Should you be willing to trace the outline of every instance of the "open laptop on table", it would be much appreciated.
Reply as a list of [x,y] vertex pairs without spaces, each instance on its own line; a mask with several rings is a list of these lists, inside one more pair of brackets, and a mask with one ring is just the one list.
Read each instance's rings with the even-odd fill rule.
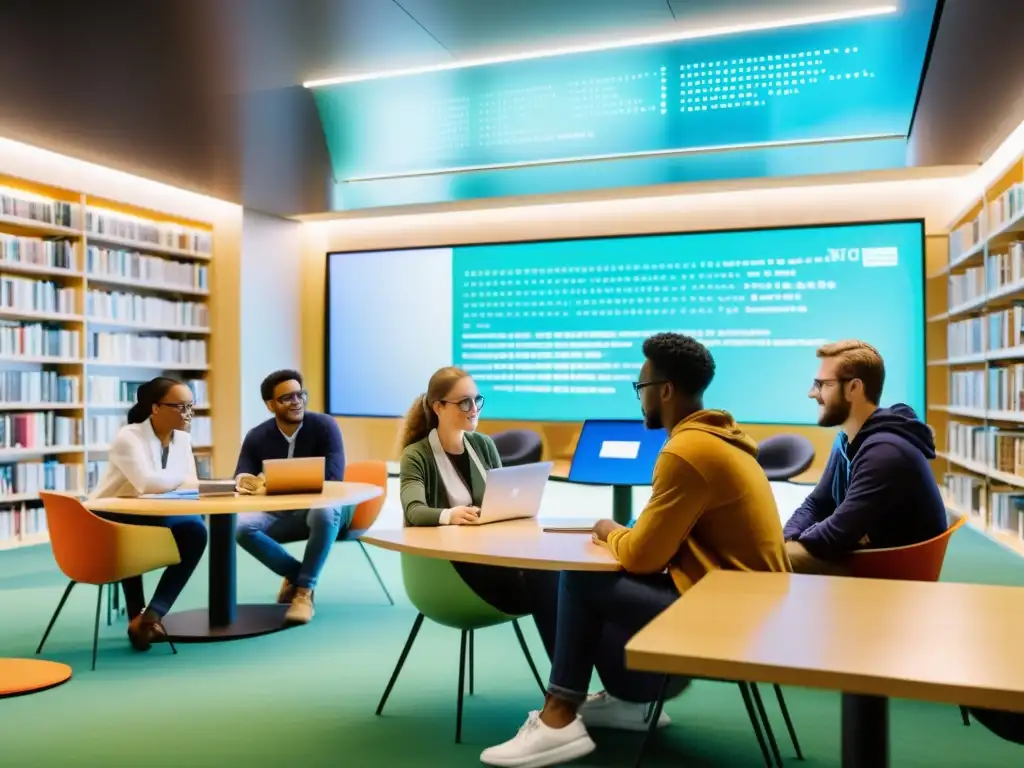
[[324,487],[325,473],[325,457],[307,457],[301,458],[264,460],[263,467],[266,495],[314,493],[321,493]]
[[491,469],[487,471],[485,491],[481,504],[480,519],[481,524],[517,519],[537,517],[541,502],[551,470],[552,462],[539,462],[528,464]]

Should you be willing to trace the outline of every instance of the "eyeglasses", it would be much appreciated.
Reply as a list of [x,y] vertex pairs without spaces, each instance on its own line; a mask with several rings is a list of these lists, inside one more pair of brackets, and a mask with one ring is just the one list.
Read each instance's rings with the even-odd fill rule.
[[646,387],[669,383],[665,380],[652,380],[648,381],[641,381],[633,382],[632,386],[638,399],[641,397],[641,391]]
[[463,412],[469,413],[474,407],[478,411],[482,410],[485,400],[482,395],[478,395],[472,398],[467,397],[457,401],[451,401],[443,400],[439,402],[447,404],[456,405]]
[[296,404],[300,402],[305,403],[308,399],[308,390],[301,390],[298,392],[287,393],[276,398],[275,399],[278,404],[283,405],[287,405]]
[[821,391],[824,386],[831,383],[835,383],[840,384],[853,380],[848,378],[831,378],[829,379],[814,379],[813,382],[812,391]]
[[156,404],[160,406],[172,408],[176,410],[183,415],[191,414],[194,409],[194,403],[171,403],[161,402]]

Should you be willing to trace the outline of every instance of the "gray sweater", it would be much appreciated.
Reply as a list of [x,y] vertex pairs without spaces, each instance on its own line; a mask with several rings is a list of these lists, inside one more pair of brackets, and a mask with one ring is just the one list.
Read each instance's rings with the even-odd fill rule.
[[[443,509],[451,507],[427,437],[406,447],[402,453],[400,465],[400,495],[406,524],[412,526],[437,526]],[[474,449],[486,469],[499,468],[501,463],[496,447],[488,436],[474,432],[466,432],[463,437]],[[474,462],[470,462],[471,484],[470,490],[474,506],[480,506],[485,491],[485,478],[481,476]]]

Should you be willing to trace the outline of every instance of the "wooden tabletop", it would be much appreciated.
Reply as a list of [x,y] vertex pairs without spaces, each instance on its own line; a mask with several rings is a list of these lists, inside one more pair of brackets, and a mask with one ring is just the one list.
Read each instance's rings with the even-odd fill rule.
[[[606,547],[593,543],[590,533],[549,533],[542,530],[543,525],[558,524],[566,521],[540,521],[529,519],[470,526],[411,527],[394,530],[373,530],[360,538],[364,542],[398,552],[454,561],[543,570],[598,571],[615,571],[620,567]],[[580,525],[587,521],[573,521]]]
[[101,498],[84,502],[89,510],[128,514],[162,516],[197,514],[234,514],[244,512],[271,512],[344,506],[354,506],[381,495],[383,489],[371,484],[344,482],[325,482],[323,492],[319,494],[241,495],[180,499],[120,498]]
[[1024,665],[1021,661],[1020,638],[1024,636],[1024,588],[846,578],[802,575],[719,571],[711,573],[629,641],[626,650],[627,667],[637,670],[814,687],[856,693],[1024,711]]

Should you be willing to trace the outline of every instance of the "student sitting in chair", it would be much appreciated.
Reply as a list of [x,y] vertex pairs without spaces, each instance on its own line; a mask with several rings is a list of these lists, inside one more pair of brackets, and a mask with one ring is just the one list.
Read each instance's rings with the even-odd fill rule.
[[[400,480],[401,498],[406,524],[412,526],[473,525],[479,523],[480,505],[484,494],[487,471],[502,466],[496,447],[489,437],[475,431],[484,400],[471,376],[460,368],[444,367],[430,377],[426,392],[415,400],[406,417],[401,444]],[[496,609],[510,615],[532,615],[548,654],[552,652],[555,630],[555,606],[558,572],[524,570],[468,563],[451,563],[460,577],[482,599]]]
[[701,397],[713,378],[715,366],[710,352],[695,339],[670,332],[649,337],[643,345],[645,360],[634,386],[648,429],[666,428],[670,435],[655,464],[651,499],[631,529],[605,519],[594,525],[593,536],[606,544],[624,569],[616,573],[564,572],[560,578],[556,645],[547,695],[540,712],[532,712],[514,739],[483,751],[480,759],[487,765],[540,768],[579,758],[595,749],[586,727],[590,724],[581,711],[595,666],[608,691],[620,699],[641,704],[658,700],[664,676],[626,670],[624,643],[711,570],[789,571],[779,515],[770,485],[756,458],[757,444],[740,430],[728,412],[705,409]]
[[[196,489],[198,485],[196,465],[191,446],[189,431],[193,410],[192,391],[180,381],[165,377],[158,377],[139,386],[136,402],[127,413],[128,424],[117,433],[110,447],[108,465],[90,498],[125,497],[164,493],[182,488]],[[179,549],[180,562],[165,569],[149,604],[145,600],[142,575],[122,581],[129,623],[128,637],[135,650],[147,651],[153,642],[164,642],[168,636],[161,622],[184,588],[205,551],[208,535],[202,515],[151,516],[101,512],[101,517],[118,523],[168,527]]]
[[821,363],[809,395],[819,403],[819,426],[840,428],[824,473],[814,489],[783,527],[794,572],[839,575],[849,572],[843,559],[856,549],[897,547],[919,543],[939,535],[947,529],[947,513],[929,462],[936,457],[933,432],[908,405],[899,404],[886,408],[879,407],[885,376],[884,363],[876,348],[854,340],[825,345],[816,351]]
[[[238,518],[236,538],[239,545],[284,580],[276,602],[289,605],[284,620],[291,624],[307,624],[314,616],[313,598],[317,580],[340,530],[351,522],[354,507],[334,507],[330,508],[273,512],[242,513]],[[261,395],[272,417],[249,431],[243,442],[235,471],[237,485],[241,491],[257,492],[262,484],[262,469],[264,460],[315,457],[325,457],[324,471],[325,481],[343,481],[345,469],[345,457],[341,433],[336,421],[328,415],[305,411],[308,397],[301,374],[293,370],[279,370],[267,376],[261,384]],[[308,538],[301,562],[287,552],[279,541]]]

